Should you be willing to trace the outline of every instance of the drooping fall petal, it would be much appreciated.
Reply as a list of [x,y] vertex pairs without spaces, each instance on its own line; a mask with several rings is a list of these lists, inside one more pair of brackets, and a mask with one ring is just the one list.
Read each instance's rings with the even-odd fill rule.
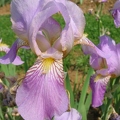
[[25,120],[44,120],[46,119],[51,120],[53,116],[57,115],[59,116],[60,115],[68,109],[68,99],[67,94],[64,87],[64,74],[63,69],[62,60],[55,60],[52,58],[48,58],[44,59],[38,59],[34,65],[29,69],[23,82],[22,81],[22,85],[19,87],[17,92],[16,101],[18,108],[19,113],[20,113]]
[[98,107],[102,105],[103,103],[104,95],[106,91],[106,87],[109,80],[111,76],[105,76],[97,75],[93,75],[91,78],[90,82],[90,86],[92,90],[92,106],[94,107]]

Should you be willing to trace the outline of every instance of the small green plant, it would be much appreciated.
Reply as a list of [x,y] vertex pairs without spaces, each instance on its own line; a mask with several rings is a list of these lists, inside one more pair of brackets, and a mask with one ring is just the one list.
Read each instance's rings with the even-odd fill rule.
[[4,6],[6,4],[10,3],[12,1],[10,0],[0,0],[0,7]]

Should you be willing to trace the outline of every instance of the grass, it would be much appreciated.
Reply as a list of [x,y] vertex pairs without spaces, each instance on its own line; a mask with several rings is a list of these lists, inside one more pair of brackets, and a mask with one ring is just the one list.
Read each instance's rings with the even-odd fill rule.
[[6,4],[7,4],[11,2],[11,0],[0,0],[0,7],[5,5]]
[[4,16],[0,16],[0,38],[2,38],[3,42],[11,46],[15,40],[16,38],[15,34],[14,33],[11,28],[12,25],[10,19],[10,15],[6,15]]
[[[95,17],[95,15],[93,18],[93,15],[86,14],[85,16],[86,18],[86,26],[85,31],[88,35],[88,38],[90,38],[90,40],[97,44],[99,40],[98,29],[98,22]],[[103,15],[102,18],[102,25],[103,25],[105,29],[107,29],[108,32],[106,33],[111,34],[109,36],[116,41],[116,43],[120,42],[119,36],[118,36],[120,32],[120,29],[115,27],[113,19],[111,15]]]

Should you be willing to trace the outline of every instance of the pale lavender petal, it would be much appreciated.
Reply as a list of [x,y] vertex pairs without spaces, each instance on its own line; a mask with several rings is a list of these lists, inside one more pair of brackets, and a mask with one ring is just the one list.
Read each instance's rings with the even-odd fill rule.
[[[70,22],[70,18],[67,7],[68,1],[66,0],[55,0],[57,2],[54,2],[57,7],[58,7],[59,11],[63,17],[65,21],[65,22],[67,26]],[[54,0],[53,0],[53,1],[54,1]]]
[[38,32],[37,36],[36,41],[41,52],[44,52],[48,50],[51,46],[50,42],[49,42],[41,32]]
[[99,0],[102,2],[106,2],[108,0]]
[[114,19],[114,23],[117,28],[120,27],[120,0],[117,0],[115,4],[114,5],[113,10],[112,8],[111,13]]
[[68,1],[66,0],[50,0],[49,4],[47,4],[46,7],[45,5],[43,10],[46,9],[51,6],[55,6],[58,7],[56,8],[60,10],[57,12],[60,12],[64,19],[66,24],[68,25],[70,22],[70,17],[66,6],[67,6]]
[[20,22],[21,24],[25,24],[26,26],[27,27],[28,27],[27,25],[29,25],[32,19],[36,12],[40,11],[43,4],[43,1],[41,0],[34,0],[36,1],[31,0],[27,1],[23,0],[12,0],[11,5],[11,17],[13,21],[17,23]]
[[65,90],[63,80],[64,82],[64,74],[63,69],[62,60],[55,60],[47,72],[46,71],[45,65],[47,65],[44,62],[45,59],[38,59],[34,65],[29,69],[23,82],[22,81],[22,85],[18,88],[17,92],[16,101],[18,108],[19,113],[20,113],[25,120],[44,120],[46,119],[51,120],[53,116],[58,115],[60,115],[68,109],[68,99],[67,94]]
[[21,61],[20,57],[17,56],[16,58],[17,50],[22,46],[27,45],[26,42],[22,41],[21,39],[17,39],[14,43],[11,48],[6,55],[0,58],[0,63],[3,64],[8,64],[12,63],[16,65],[22,64],[24,62],[22,61]]
[[100,37],[100,42],[98,46],[98,48],[102,50],[102,51],[107,53],[111,55],[111,52],[114,51],[115,51],[116,47],[115,49],[115,44],[114,40],[112,40],[109,36],[105,35],[104,35]]
[[114,23],[117,29],[118,28],[120,27],[120,8],[116,10],[113,10],[112,14],[114,18]]
[[67,8],[71,21],[71,25],[73,30],[74,36],[78,39],[80,39],[82,36],[84,31],[85,25],[85,18],[83,12],[77,5],[70,1],[69,0],[66,4]]
[[82,46],[82,49],[85,54],[89,54],[90,55],[95,54],[101,56],[99,57],[108,58],[111,56],[109,54],[104,52],[100,49],[93,43],[87,38],[83,36],[84,37],[79,40],[81,41],[79,41]]
[[93,75],[91,78],[90,82],[90,86],[92,90],[92,106],[94,107],[98,107],[102,105],[103,103],[104,95],[106,91],[106,87],[109,80],[111,76],[105,76]]
[[32,50],[32,51],[36,53],[37,56],[38,54],[38,57],[41,53],[41,52],[38,46],[36,41],[36,37],[38,32],[41,27],[41,26],[44,22],[46,20],[51,16],[59,11],[57,7],[53,4],[48,3],[46,6],[47,6],[47,8],[43,10],[34,16],[34,17],[31,23],[29,31],[29,43]]
[[46,37],[50,42],[52,45],[57,38],[58,40],[58,36],[59,37],[62,30],[62,28],[61,28],[59,23],[51,17],[47,19],[41,27],[41,28],[44,33]]
[[109,68],[103,68],[105,67],[102,68],[97,70],[96,73],[102,75],[102,76],[106,76],[110,74],[109,72]]
[[[115,48],[117,48],[114,41],[109,37],[107,36],[104,36],[100,37],[100,44],[98,46],[101,50],[102,48],[102,51],[107,53],[111,55],[110,56],[109,58],[106,58],[106,60],[108,68],[108,74],[114,74],[118,75],[119,73],[119,68],[118,67],[120,63],[118,61],[119,57],[118,59],[117,49]],[[104,71],[100,71],[103,73],[104,73]]]
[[27,42],[29,42],[28,35],[30,24],[35,15],[40,11],[41,11],[44,5],[44,2],[47,3],[49,2],[47,0],[46,2],[43,0],[34,0],[36,1],[31,0],[27,1],[23,0],[12,0],[11,5],[11,16],[12,28],[15,33],[16,33],[19,38]]
[[74,40],[73,30],[72,29],[71,24],[67,25],[66,25],[62,32],[60,37],[55,43],[53,46],[53,47],[62,52],[63,52],[63,55],[64,57],[69,53],[73,46]]
[[11,63],[15,65],[20,65],[24,63],[24,60],[23,62],[19,56],[16,56],[13,62]]
[[97,70],[101,68],[101,66],[102,62],[103,62],[101,57],[95,54],[92,54],[90,57],[90,61],[89,59],[90,63],[90,64],[94,70]]
[[63,53],[58,51],[54,48],[50,47],[52,48],[50,48],[45,52],[41,54],[41,57],[45,59],[46,58],[52,58],[58,60],[63,58]]
[[56,116],[55,115],[54,120],[82,120],[82,117],[76,109],[73,108],[68,112],[63,113],[61,116]]

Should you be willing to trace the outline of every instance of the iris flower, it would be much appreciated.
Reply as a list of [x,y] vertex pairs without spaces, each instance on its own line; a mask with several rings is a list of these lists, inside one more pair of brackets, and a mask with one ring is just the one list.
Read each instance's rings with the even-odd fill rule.
[[[8,45],[7,45],[3,43],[2,44],[2,39],[0,39],[0,52],[3,52],[8,53],[10,49],[9,49]],[[19,58],[21,57],[17,56],[13,59],[15,60],[11,62],[12,64],[17,65],[23,64],[23,61]]]
[[[85,19],[83,13],[79,7],[73,3],[69,1],[65,0],[34,0],[36,1],[30,0],[12,0],[11,7],[11,14],[12,28],[19,38],[15,42],[8,53],[2,58],[0,60],[1,63],[8,64],[14,61],[18,48],[22,47],[27,48],[29,47],[37,56],[37,59],[33,66],[28,70],[24,79],[17,91],[16,99],[17,107],[18,105],[18,110],[22,117],[26,120],[50,120],[54,116],[59,116],[65,112],[68,108],[69,102],[66,91],[64,87],[64,75],[62,59],[69,53],[73,46],[75,40],[77,40],[81,38],[83,34],[85,23]],[[59,12],[62,15],[66,24],[63,30],[57,21],[53,19],[52,15],[53,15]]]
[[[60,116],[68,110],[69,101],[67,95],[66,91],[64,87],[64,75],[62,59],[69,53],[73,46],[75,41],[81,44],[87,44],[87,45],[91,44],[91,46],[95,49],[98,54],[103,55],[103,53],[92,43],[88,40],[84,40],[83,33],[85,25],[85,19],[82,10],[78,6],[71,2],[66,0],[12,0],[11,7],[11,14],[12,28],[19,38],[15,42],[8,53],[0,59],[0,63],[8,64],[14,61],[17,53],[17,50],[21,47],[25,48],[29,48],[37,55],[37,59],[33,66],[28,70],[24,79],[17,91],[16,99],[17,107],[18,105],[18,110],[22,117],[26,120],[50,120],[54,116]],[[65,27],[62,29],[60,25],[52,16],[58,13],[60,13],[64,19],[65,23]]]
[[120,27],[120,0],[117,0],[114,5],[113,10],[112,8],[111,13],[114,19],[114,23],[117,28]]
[[106,91],[106,87],[110,79],[110,78],[119,76],[120,74],[120,67],[119,69],[120,63],[120,44],[115,44],[115,41],[113,40],[109,37],[104,35],[100,37],[100,44],[98,46],[99,49],[103,51],[103,52],[108,54],[109,57],[105,58],[104,58],[99,55],[89,47],[89,49],[84,49],[85,46],[83,46],[83,49],[86,54],[90,54],[90,64],[95,71],[95,74],[91,77],[90,84],[92,91],[92,105],[93,107],[97,107],[101,105],[102,105],[103,99],[104,99],[104,95]]

